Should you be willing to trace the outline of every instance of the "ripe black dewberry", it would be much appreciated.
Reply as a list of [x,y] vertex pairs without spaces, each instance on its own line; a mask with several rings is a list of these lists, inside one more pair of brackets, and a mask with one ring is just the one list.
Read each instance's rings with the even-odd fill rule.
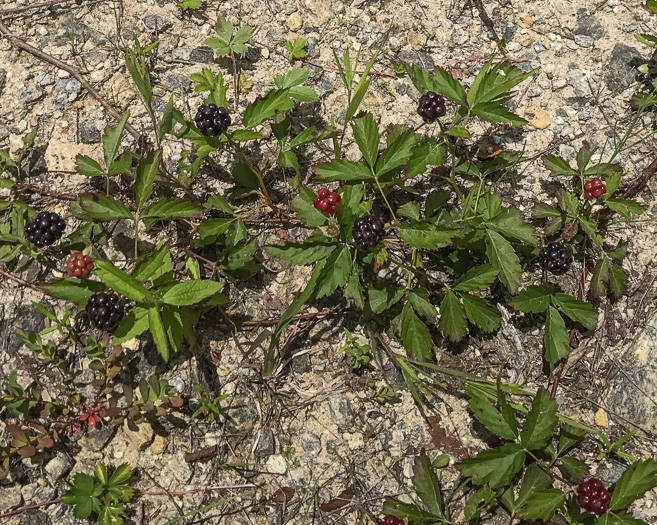
[[89,300],[86,307],[86,311],[93,325],[97,328],[106,331],[112,331],[119,323],[124,315],[124,307],[119,297],[113,293],[99,293],[92,296]]
[[377,525],[405,525],[403,520],[395,517],[391,515],[387,515],[383,519],[379,521]]
[[445,104],[445,100],[443,96],[439,95],[432,91],[429,91],[420,98],[417,112],[427,124],[435,122],[436,119],[445,115],[446,111]]
[[352,234],[358,249],[366,251],[375,246],[385,237],[384,224],[381,219],[372,215],[368,215],[357,219],[352,230]]
[[581,507],[598,515],[604,514],[608,509],[610,498],[610,493],[602,484],[598,479],[592,478],[578,486],[577,491],[577,501],[580,506]]
[[570,252],[562,244],[553,242],[544,247],[540,250],[539,255],[542,267],[554,274],[561,274],[566,272],[570,267],[572,259]]
[[337,206],[341,199],[340,195],[325,188],[319,189],[319,191],[313,205],[317,209],[327,216],[333,215],[337,210]]
[[600,178],[595,177],[585,183],[584,186],[585,198],[590,200],[603,195],[606,194],[607,190],[606,186]]
[[89,274],[94,269],[94,265],[89,255],[85,255],[79,252],[73,252],[69,257],[67,261],[67,271],[70,277],[83,277]]
[[200,106],[195,117],[195,124],[204,135],[209,136],[215,136],[226,132],[231,123],[231,119],[225,107],[218,107],[214,104]]
[[25,235],[27,240],[33,243],[38,247],[42,247],[52,244],[61,237],[65,227],[65,223],[57,213],[40,212],[34,220],[25,227]]

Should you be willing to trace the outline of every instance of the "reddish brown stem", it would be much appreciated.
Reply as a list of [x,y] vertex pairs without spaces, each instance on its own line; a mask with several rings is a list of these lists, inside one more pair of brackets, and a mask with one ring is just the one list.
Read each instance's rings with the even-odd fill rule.
[[24,286],[53,298],[58,299],[58,297],[52,294],[46,290],[38,286],[12,274],[0,268],[0,274],[11,280]]

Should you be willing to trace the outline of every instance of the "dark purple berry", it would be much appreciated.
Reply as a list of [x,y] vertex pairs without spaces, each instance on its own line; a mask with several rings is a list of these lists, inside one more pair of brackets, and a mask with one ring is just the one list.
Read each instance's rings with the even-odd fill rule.
[[563,274],[569,270],[572,260],[572,256],[565,246],[559,243],[552,242],[540,250],[539,255],[541,266],[550,272],[556,274]]
[[445,101],[443,96],[430,91],[420,98],[417,111],[419,115],[423,118],[424,122],[428,124],[434,122],[438,118],[444,116],[446,112]]
[[608,507],[611,496],[609,492],[598,479],[592,478],[578,486],[577,491],[577,501],[579,506],[598,515],[604,514],[608,509]]
[[386,515],[383,519],[379,521],[377,525],[405,525],[403,520],[395,517],[391,515]]
[[57,213],[40,212],[33,221],[26,225],[24,230],[25,236],[28,241],[33,243],[39,248],[52,244],[61,237],[65,227],[65,223]]
[[352,234],[358,249],[366,251],[375,246],[384,239],[385,235],[383,221],[379,218],[372,215],[367,215],[367,216],[357,219],[352,230]]
[[106,331],[111,331],[115,329],[123,317],[123,305],[119,297],[113,293],[99,293],[92,296],[88,301],[86,308],[87,315],[94,326],[99,329]]
[[214,104],[200,106],[195,117],[195,124],[204,135],[209,136],[216,136],[226,132],[231,123],[231,119],[225,107],[218,107]]

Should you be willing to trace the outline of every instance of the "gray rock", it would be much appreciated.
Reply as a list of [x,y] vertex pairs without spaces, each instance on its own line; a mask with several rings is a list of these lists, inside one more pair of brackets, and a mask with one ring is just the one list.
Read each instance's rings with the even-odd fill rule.
[[[46,317],[37,309],[31,306],[20,306],[15,311],[15,318],[11,321],[5,321],[11,324],[7,327],[3,321],[3,332],[10,334],[4,341],[4,346],[8,354],[13,355],[24,345],[15,334],[15,329],[20,328],[26,331],[32,331],[37,332],[45,328],[45,322]],[[52,309],[52,305],[46,301],[40,301],[43,306],[50,310]]]
[[583,70],[579,69],[572,69],[568,71],[566,79],[567,83],[574,89],[575,96],[582,97],[587,97],[591,95],[591,88],[588,80],[587,75]]
[[60,479],[70,472],[74,465],[74,461],[62,452],[58,452],[54,458],[45,465],[44,469],[46,473],[51,479],[56,480]]
[[322,448],[320,439],[317,435],[312,432],[305,430],[299,436],[302,441],[302,446],[307,455],[311,457],[317,457],[320,453]]
[[114,425],[107,423],[103,423],[102,426],[98,426],[93,430],[88,432],[80,439],[79,443],[83,450],[89,450],[94,452],[98,452],[104,449],[114,434],[117,427]]
[[433,60],[431,56],[425,53],[420,52],[413,50],[408,49],[404,49],[399,52],[398,56],[399,60],[407,62],[426,69],[434,69],[435,65]]
[[190,80],[187,76],[173,73],[168,75],[165,79],[165,84],[167,88],[176,93],[181,94],[185,93],[189,90],[190,84]]
[[29,104],[37,101],[45,95],[45,91],[41,87],[30,84],[18,90],[18,99],[25,104]]
[[539,97],[543,92],[542,88],[541,88],[537,86],[529,89],[527,92],[528,97],[532,98]]
[[15,508],[21,505],[23,498],[21,492],[21,487],[18,485],[13,485],[8,487],[0,488],[0,509],[6,510],[10,510]]
[[101,33],[92,29],[85,24],[74,18],[69,14],[67,14],[56,30],[53,40],[54,44],[59,46],[68,45],[73,41],[73,36],[76,44],[83,44],[90,40],[95,44],[99,45],[107,43],[107,38]]
[[155,112],[163,113],[164,112],[168,103],[168,101],[163,100],[159,98],[154,97],[152,100],[151,106]]
[[6,80],[7,74],[5,69],[0,68],[0,95],[1,95],[3,90],[6,83]]
[[605,396],[606,406],[612,414],[617,414],[627,419],[637,426],[645,428],[652,432],[657,432],[657,412],[653,401],[657,395],[657,332],[657,315],[653,315],[628,349],[623,360],[624,368],[611,381]]
[[56,95],[53,97],[53,105],[58,109],[62,109],[67,106],[67,105],[69,101],[69,95],[65,93],[61,93]]
[[240,434],[246,433],[252,429],[257,418],[257,412],[253,401],[250,396],[243,394],[236,394],[231,400],[229,407],[224,411],[227,419],[226,426],[231,433]]
[[605,486],[610,486],[617,482],[620,477],[629,465],[628,463],[621,458],[609,454],[605,459],[602,465],[599,466],[596,472],[596,477],[602,481]]
[[191,51],[190,60],[193,62],[210,64],[214,62],[215,54],[211,48],[207,46],[199,46]]
[[171,54],[172,58],[186,62],[190,60],[192,51],[188,48],[183,46],[184,47],[179,47],[173,50]]
[[584,48],[588,48],[593,47],[595,41],[592,37],[585,35],[575,35],[574,42],[580,47]]
[[167,29],[173,24],[168,20],[156,14],[146,14],[142,19],[143,26],[148,30],[154,32],[160,32]]
[[310,357],[307,353],[293,357],[291,364],[291,368],[297,373],[306,373],[312,371],[312,366]]
[[636,48],[621,43],[614,45],[606,71],[605,81],[608,88],[612,91],[625,88],[633,82],[637,72],[636,68],[645,62],[641,54]]
[[591,38],[594,40],[600,39],[605,33],[603,27],[597,19],[589,13],[587,9],[583,8],[578,10],[577,15],[577,24],[574,30],[574,35],[583,35]]
[[[573,147],[566,144],[561,144],[559,147],[559,156],[560,156],[566,160],[571,160],[576,157],[576,152],[574,148]],[[562,131],[562,135],[564,134]]]
[[328,404],[331,417],[336,424],[341,429],[346,429],[352,427],[354,423],[354,415],[349,401],[344,393],[339,393],[328,397]]
[[54,81],[51,75],[47,71],[43,71],[35,77],[33,82],[40,87],[45,87],[53,84]]
[[10,129],[5,125],[4,124],[0,124],[0,141],[3,141],[9,137],[11,133]]
[[45,513],[37,509],[31,509],[21,514],[19,518],[18,525],[51,525],[52,523],[47,513]]
[[267,428],[262,430],[262,431],[254,452],[255,457],[260,458],[265,458],[275,453],[275,439],[273,431]]
[[86,144],[99,143],[101,139],[101,134],[95,125],[91,122],[86,121],[80,123],[79,128],[80,138],[81,142]]
[[335,89],[333,85],[330,81],[326,79],[322,79],[318,84],[315,89],[319,96],[321,97],[329,93],[332,93]]

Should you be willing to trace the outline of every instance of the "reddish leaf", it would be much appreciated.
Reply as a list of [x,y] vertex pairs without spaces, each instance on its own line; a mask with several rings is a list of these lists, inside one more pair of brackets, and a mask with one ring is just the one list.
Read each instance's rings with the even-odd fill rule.
[[275,502],[283,504],[287,503],[294,497],[295,491],[293,488],[287,487],[281,487],[274,493],[272,497]]
[[38,442],[41,447],[46,448],[50,448],[54,445],[54,441],[51,437],[47,436],[43,436],[38,439]]
[[36,449],[33,445],[29,445],[27,446],[21,447],[18,451],[19,454],[24,457],[31,457],[35,455],[36,453]]
[[341,508],[349,504],[353,498],[354,494],[352,490],[348,488],[341,493],[335,498],[327,502],[320,505],[319,508],[324,512],[330,512]]
[[172,397],[170,400],[170,405],[173,407],[177,408],[182,406],[184,402],[184,401],[181,397],[175,396],[177,397]]

